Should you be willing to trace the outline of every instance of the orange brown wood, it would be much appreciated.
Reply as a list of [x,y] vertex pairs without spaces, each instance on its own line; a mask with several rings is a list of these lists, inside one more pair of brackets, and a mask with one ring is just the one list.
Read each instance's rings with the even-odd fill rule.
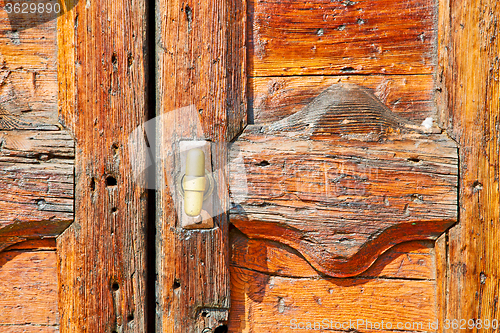
[[436,36],[436,6],[434,0],[378,0],[340,1],[320,0],[312,1],[290,0],[286,1],[272,0],[261,1],[253,0],[249,2],[249,76],[313,75],[380,74],[433,74],[436,62],[435,50]]
[[57,98],[56,36],[55,21],[46,21],[44,15],[34,17],[29,30],[20,22],[3,10],[6,2],[0,0],[0,61],[2,65],[0,74],[0,251],[12,244],[29,239],[58,236],[73,221],[74,153],[74,140],[58,123]]
[[[498,80],[500,73],[499,52],[500,48],[499,35],[500,3],[494,0],[478,1],[472,0],[454,1],[442,0],[440,4],[439,69],[440,95],[443,125],[460,146],[460,220],[458,225],[449,231],[441,256],[446,258],[447,269],[445,274],[441,274],[440,288],[448,291],[441,303],[440,311],[444,320],[467,321],[467,329],[488,332],[498,331],[491,324],[493,320],[500,321],[500,262],[499,258],[500,248],[500,114],[500,84]],[[450,325],[447,330],[442,323],[446,331],[455,331]],[[489,327],[484,324],[489,320]]]
[[250,123],[261,124],[279,120],[299,111],[316,97],[320,93],[331,85],[339,83],[352,83],[370,89],[378,99],[392,111],[408,120],[420,123],[428,117],[436,118],[436,108],[434,100],[434,80],[432,75],[354,75],[352,76],[302,76],[280,77],[254,77],[249,79]]
[[[322,277],[321,273],[314,269],[300,253],[294,249],[280,243],[263,239],[250,239],[235,228],[230,232],[231,248],[231,265],[237,267],[259,272],[269,275],[295,278],[310,277]],[[399,244],[390,249],[375,261],[371,267],[360,275],[359,277],[434,280],[436,276],[435,271],[433,241],[413,241]]]
[[0,250],[12,244],[29,239],[45,237],[55,237],[65,230],[73,220],[74,152],[74,143],[71,136],[63,131],[6,131],[0,132],[0,212]]
[[[297,323],[313,322],[324,324],[323,320],[333,324],[361,320],[365,322],[358,327],[360,332],[390,332],[395,330],[385,328],[377,330],[366,328],[367,321],[380,323],[383,321],[396,326],[398,322],[404,323],[408,320],[416,326],[403,328],[399,331],[435,331],[429,328],[429,324],[435,325],[436,319],[435,306],[436,294],[434,289],[435,277],[434,251],[432,242],[426,241],[409,242],[394,246],[383,255],[360,277],[336,279],[326,277],[317,271],[294,249],[275,242],[257,239],[250,239],[234,228],[230,233],[231,239],[232,308],[230,313],[229,332],[297,332],[292,327],[294,318]],[[341,332],[346,330],[340,328],[326,331]],[[278,295],[273,292],[274,288],[279,288]],[[376,283],[377,291],[371,290]],[[397,295],[391,300],[391,294]],[[412,320],[407,317],[414,316]]]
[[48,15],[36,15],[27,20],[7,14],[4,8],[6,1],[0,1],[0,61],[2,65],[0,72],[0,250],[6,249],[0,255],[0,332],[59,332],[58,290],[57,285],[57,258],[55,250],[55,239],[73,220],[74,186],[74,140],[58,122],[57,93],[57,68],[56,21]]
[[179,141],[206,140],[212,143],[212,165],[207,167],[217,180],[213,198],[220,202],[222,211],[227,210],[227,191],[223,180],[227,178],[227,144],[246,124],[245,71],[245,2],[237,0],[231,1],[176,1],[156,0],[156,8],[159,13],[156,36],[157,66],[157,149],[158,153],[157,232],[157,332],[201,332],[207,329],[224,328],[229,307],[228,242],[228,224],[225,212],[213,218],[215,227],[207,230],[184,230],[177,219],[175,177],[179,172]]
[[[61,115],[64,123],[69,127],[76,140],[75,221],[58,239],[59,293],[62,332],[144,332],[146,328],[146,253],[145,236],[147,213],[147,192],[144,179],[134,177],[128,143],[130,133],[147,120],[146,90],[146,2],[105,0],[91,2],[81,1],[73,7],[75,1],[64,2],[71,9],[58,19],[59,79]],[[134,163],[140,164],[146,162],[142,150],[132,157]]]
[[342,277],[356,275],[367,269],[379,255],[395,244],[416,239],[435,239],[457,220],[457,150],[454,142],[434,128],[427,129],[438,132],[425,134],[425,126],[420,129],[391,112],[369,92],[357,86],[340,84],[329,87],[302,110],[280,121],[263,126],[249,125],[231,148],[231,175],[230,188],[232,197],[231,222],[240,230],[251,238],[263,238],[283,243],[294,248],[309,261],[314,268],[329,276]]
[[42,244],[48,241],[24,242],[8,249],[0,254],[0,299],[0,332],[42,332],[46,333],[59,331],[59,319],[57,295],[57,266],[55,248],[55,243],[52,239],[51,244]]
[[[254,271],[231,266],[232,281],[231,290],[232,305],[229,332],[298,332],[300,327],[306,328],[309,322],[311,328],[321,332],[343,332],[350,330],[361,332],[393,332],[398,323],[402,324],[397,331],[408,332],[424,332],[433,331],[428,325],[436,322],[435,281],[431,280],[381,279],[373,278],[357,278],[339,279],[323,277],[295,278],[269,275]],[[391,328],[387,327],[390,322]]]

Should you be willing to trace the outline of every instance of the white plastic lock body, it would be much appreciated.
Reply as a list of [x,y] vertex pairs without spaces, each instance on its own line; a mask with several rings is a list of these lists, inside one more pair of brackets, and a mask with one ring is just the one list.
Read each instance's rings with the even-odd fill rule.
[[182,181],[182,185],[184,193],[184,210],[187,216],[195,217],[201,214],[204,198],[204,194],[206,189],[205,164],[205,155],[202,149],[195,148],[188,151],[186,158],[186,170]]

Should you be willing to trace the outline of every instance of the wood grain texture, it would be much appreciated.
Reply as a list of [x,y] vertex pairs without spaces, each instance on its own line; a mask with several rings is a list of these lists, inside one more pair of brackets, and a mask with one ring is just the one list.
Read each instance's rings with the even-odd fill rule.
[[38,15],[30,20],[21,20],[8,15],[4,9],[5,1],[0,1],[0,105],[0,251],[12,244],[6,252],[0,253],[0,332],[59,332],[57,273],[57,263],[55,249],[55,238],[73,221],[74,175],[74,139],[59,125],[57,104],[56,21],[48,19],[47,15]]
[[318,270],[327,275],[340,277],[356,275],[367,269],[381,253],[397,243],[418,239],[435,239],[457,220],[457,151],[455,143],[444,134],[418,133],[417,127],[396,116],[366,90],[354,85],[334,85],[322,93],[304,109],[280,121],[264,126],[249,126],[230,148],[231,170],[230,187],[233,205],[230,213],[231,221],[236,227],[251,238],[263,238],[283,243],[296,249]]
[[249,99],[251,114],[251,123],[256,124],[268,123],[282,119],[298,111],[309,103],[321,92],[333,84],[340,83],[352,83],[370,89],[379,100],[383,103],[393,112],[411,121],[420,123],[428,117],[438,119],[434,99],[434,80],[432,75],[386,75],[382,76],[374,75],[357,75],[355,76],[303,76],[281,77],[259,77],[249,78]]
[[26,71],[22,70],[4,71],[0,70],[0,130],[17,130],[21,129],[26,130],[59,130],[57,112],[57,95],[56,74],[55,70],[36,70]]
[[[16,20],[3,9],[0,14],[0,111],[0,251],[9,245],[28,239],[58,236],[73,221],[74,153],[74,141],[58,122],[57,98],[56,37],[56,21],[47,21],[43,15],[35,17],[31,23]],[[0,5],[2,9],[6,2],[1,0]],[[22,26],[25,22],[29,28]]]
[[[308,277],[324,277],[321,273],[314,269],[300,253],[292,248],[279,243],[262,239],[250,239],[236,229],[230,231],[231,255],[231,265],[242,268],[263,273],[268,275],[297,278]],[[435,270],[433,244],[428,241],[414,241],[399,244],[390,249],[377,259],[369,269],[362,273],[362,277],[435,280]]]
[[384,0],[339,1],[321,0],[307,2],[298,0],[280,1],[276,0],[262,1],[251,0],[249,4],[249,76],[328,75],[343,75],[347,73],[368,74],[432,74],[435,67],[436,19],[435,2],[431,0],[404,0],[400,1]]
[[67,133],[60,131],[6,131],[0,133],[0,211],[0,250],[11,244],[28,239],[44,237],[56,237],[73,221],[74,171],[74,141]]
[[[146,285],[146,251],[145,240],[147,212],[147,192],[144,179],[134,177],[128,143],[130,133],[145,121],[147,116],[146,107],[146,3],[142,1],[103,0],[90,2],[82,1],[58,19],[59,78],[61,117],[76,139],[76,158],[75,221],[58,240],[59,302],[61,317],[61,332],[145,332]],[[145,151],[138,150],[132,161],[139,166],[145,163]],[[75,2],[65,1],[70,8]]]
[[53,238],[45,238],[47,239],[30,240],[19,243],[16,244],[9,247],[8,250],[55,250],[56,246],[56,240]]
[[46,21],[47,16],[41,15],[37,15],[28,20],[13,20],[4,9],[5,4],[11,1],[1,0],[0,5],[3,9],[0,12],[0,43],[2,50],[0,57],[1,69],[5,71],[13,71],[34,73],[43,70],[50,70],[55,72],[57,64],[55,60],[57,52],[55,41],[56,39],[55,20],[50,21]]
[[[57,89],[56,36],[55,21],[39,22],[35,18],[31,29],[23,29],[22,22],[17,22],[11,19],[4,9],[0,13],[0,62],[1,66],[0,73],[0,130],[7,129],[33,129],[58,130],[57,119]],[[0,5],[3,9],[6,1],[1,0]]]
[[447,296],[449,292],[447,289],[447,275],[449,274],[448,269],[448,255],[447,251],[448,245],[448,232],[446,232],[437,239],[435,243],[435,251],[436,273],[436,291],[437,313],[437,321],[441,329],[437,331],[442,333],[443,329],[442,328],[445,320],[447,319],[446,308]]
[[78,16],[73,8],[78,2],[78,0],[65,0],[61,2],[64,13],[57,18],[57,27],[56,39],[58,47],[57,58],[57,72],[58,94],[59,121],[67,128],[74,129],[78,120],[76,115],[77,111],[76,104],[76,82],[75,78],[76,64],[76,50],[75,46],[76,40],[76,27],[78,23]]
[[[396,331],[411,332],[433,331],[428,324],[436,321],[435,288],[434,281],[419,280],[350,278],[346,279],[324,278],[292,278],[273,276],[231,266],[231,306],[229,332],[297,332],[297,323],[303,323],[301,327],[307,327],[305,323],[324,323],[325,318],[329,328],[321,330],[321,326],[316,326],[317,332],[344,332],[350,329],[359,332],[394,332],[399,322],[404,325]],[[349,326],[349,320],[355,323],[360,319],[359,325]],[[392,329],[387,329],[387,323],[391,323]],[[375,329],[374,323],[378,323],[379,327]],[[380,326],[384,320],[384,328]],[[344,329],[340,326],[345,322]],[[404,327],[408,322],[410,326]]]
[[193,1],[189,2],[156,0],[158,26],[156,42],[158,82],[157,89],[157,114],[162,119],[157,122],[158,142],[157,148],[159,160],[158,166],[157,221],[157,332],[200,332],[207,328],[213,329],[225,323],[229,307],[229,295],[227,215],[223,213],[214,217],[215,228],[207,230],[186,230],[181,228],[175,211],[177,194],[173,178],[179,171],[179,140],[207,140],[212,142],[212,166],[213,174],[217,181],[213,196],[220,204],[222,213],[227,210],[227,189],[223,182],[227,177],[227,142],[233,139],[246,123],[245,70],[245,29],[246,5],[244,1]]
[[0,332],[58,332],[59,315],[57,304],[57,273],[56,254],[54,248],[50,250],[35,250],[31,249],[19,250],[10,250],[0,253],[0,298]]
[[58,327],[36,326],[14,325],[10,325],[3,327],[0,324],[0,329],[2,333],[56,333],[60,332]]
[[[442,255],[447,256],[447,273],[441,278],[445,279],[445,287],[449,292],[443,305],[444,319],[500,320],[500,263],[498,254],[500,250],[500,123],[499,108],[500,85],[498,79],[500,72],[499,52],[500,48],[499,35],[500,3],[494,0],[478,1],[473,0],[453,1],[442,0],[440,4],[439,73],[439,81],[442,85],[442,90],[440,107],[443,112],[443,125],[460,145],[460,222],[448,233],[448,243]],[[496,331],[484,326],[480,331],[491,332]]]

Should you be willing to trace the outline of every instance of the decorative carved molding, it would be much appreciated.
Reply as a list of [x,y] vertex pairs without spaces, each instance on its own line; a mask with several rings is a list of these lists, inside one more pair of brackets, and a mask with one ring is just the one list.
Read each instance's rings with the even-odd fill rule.
[[231,222],[250,238],[263,238],[283,243],[296,249],[319,271],[329,276],[344,277],[356,275],[367,269],[384,251],[401,242],[422,239],[435,239],[457,220],[458,157],[456,143],[437,127],[415,125],[394,114],[369,91],[354,85],[337,84],[327,89],[302,110],[280,121],[264,126],[249,125],[230,149],[231,167],[230,189],[233,206],[230,212]]

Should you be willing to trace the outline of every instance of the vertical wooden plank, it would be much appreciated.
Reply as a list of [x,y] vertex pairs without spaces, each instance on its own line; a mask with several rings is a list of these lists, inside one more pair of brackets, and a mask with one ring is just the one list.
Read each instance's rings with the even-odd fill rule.
[[[146,121],[146,61],[145,56],[146,44],[146,5],[144,1],[107,0],[79,1],[74,8],[59,19],[59,78],[60,86],[59,103],[63,122],[69,126],[76,140],[76,177],[75,222],[58,240],[61,332],[145,332],[145,280],[146,276],[145,240],[147,191],[141,179],[133,177],[128,146],[128,135],[137,127]],[[65,1],[66,6],[71,9],[72,1]],[[134,163],[142,163],[141,158],[135,157]]]
[[443,325],[446,318],[447,301],[448,297],[447,296],[449,292],[448,287],[448,261],[447,253],[448,243],[448,233],[445,233],[436,240],[435,245],[435,259],[436,281],[436,299],[437,321],[436,326],[437,332],[442,332]]
[[[246,122],[245,77],[245,51],[244,42],[246,5],[244,0],[205,0],[181,1],[156,0],[157,26],[156,40],[157,66],[157,114],[161,120],[157,121],[159,162],[157,166],[158,173],[157,216],[157,332],[201,332],[205,329],[223,326],[226,320],[229,306],[228,247],[227,195],[225,186],[227,153],[226,145],[242,128]],[[222,213],[214,218],[215,228],[203,231],[182,229],[178,220],[171,189],[176,188],[172,181],[177,171],[180,140],[206,140],[212,142],[212,169],[217,180],[214,194],[220,203]]]
[[[499,74],[500,66],[499,53],[500,49],[499,36],[500,3],[495,0],[470,0],[454,1],[442,0],[440,7],[440,35],[439,39],[440,77],[443,87],[441,94],[444,124],[460,145],[460,223],[449,231],[448,266],[447,280],[449,291],[445,320],[467,320],[467,328],[473,331],[497,331],[492,328],[491,321],[500,319],[500,263],[499,259],[500,245],[500,126],[499,102],[500,92]],[[490,322],[488,327],[486,320]],[[453,327],[448,331],[454,331]]]
[[59,88],[58,95],[59,120],[65,127],[74,129],[76,119],[75,114],[76,110],[75,105],[76,101],[75,58],[75,34],[78,21],[77,20],[76,10],[72,8],[77,4],[78,0],[65,0],[61,2],[64,13],[57,20],[57,43],[58,47],[57,58],[57,80]]

